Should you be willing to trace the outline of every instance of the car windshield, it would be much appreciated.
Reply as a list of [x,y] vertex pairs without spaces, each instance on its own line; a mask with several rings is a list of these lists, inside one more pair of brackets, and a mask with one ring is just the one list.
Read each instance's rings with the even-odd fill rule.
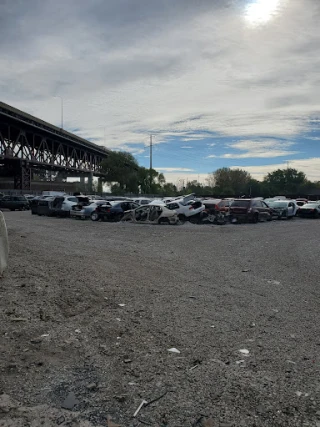
[[231,207],[241,207],[245,208],[249,206],[250,205],[250,201],[248,200],[236,200],[231,203]]
[[268,205],[271,207],[278,208],[287,207],[288,205],[288,203],[286,202],[272,201],[274,202],[268,202]]

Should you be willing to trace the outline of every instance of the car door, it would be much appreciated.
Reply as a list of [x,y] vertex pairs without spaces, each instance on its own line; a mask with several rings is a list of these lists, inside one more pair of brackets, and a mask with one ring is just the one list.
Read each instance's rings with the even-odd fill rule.
[[144,222],[148,221],[150,207],[147,205],[146,205],[136,209],[134,212],[134,220],[138,222]]
[[259,214],[259,218],[261,219],[265,219],[266,217],[266,207],[263,206],[261,201],[255,200],[252,203],[252,205],[253,211],[257,212]]
[[295,208],[294,210],[294,206],[293,202],[289,202],[288,205],[288,216],[294,216],[295,212],[294,213]]
[[270,216],[270,209],[266,203],[262,201],[258,201],[258,202],[261,207],[261,212],[262,212],[261,214],[264,219],[268,219]]

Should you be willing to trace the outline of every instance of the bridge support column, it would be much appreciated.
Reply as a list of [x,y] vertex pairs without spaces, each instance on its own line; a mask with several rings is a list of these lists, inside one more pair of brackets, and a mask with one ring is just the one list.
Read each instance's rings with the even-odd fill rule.
[[30,190],[31,188],[31,169],[28,163],[24,161],[22,161],[20,165],[20,167],[16,172],[14,178],[14,189],[25,190]]
[[93,174],[91,171],[88,176],[88,192],[91,194],[93,191]]
[[102,194],[103,190],[103,182],[101,177],[98,178],[98,183],[97,192],[100,194]]

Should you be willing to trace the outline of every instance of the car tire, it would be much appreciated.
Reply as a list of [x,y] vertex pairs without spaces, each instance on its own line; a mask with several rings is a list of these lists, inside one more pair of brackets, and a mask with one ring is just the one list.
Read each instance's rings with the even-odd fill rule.
[[114,222],[120,222],[122,218],[123,215],[121,214],[117,214],[114,218]]
[[272,215],[270,214],[267,219],[268,222],[272,221]]
[[15,209],[11,208],[10,207],[10,211],[15,211]]
[[315,211],[314,216],[315,219],[319,218],[319,214],[318,211]]
[[194,215],[190,217],[189,218],[189,222],[193,224],[198,224],[199,222],[199,215],[197,214],[195,215]]
[[181,214],[178,215],[179,220],[179,224],[184,224],[186,220],[186,219],[185,215]]
[[255,224],[259,222],[259,214],[257,213],[256,212],[253,216],[253,223],[255,223]]
[[99,219],[99,214],[96,212],[92,212],[90,216],[91,220],[94,221],[99,221],[100,217]]

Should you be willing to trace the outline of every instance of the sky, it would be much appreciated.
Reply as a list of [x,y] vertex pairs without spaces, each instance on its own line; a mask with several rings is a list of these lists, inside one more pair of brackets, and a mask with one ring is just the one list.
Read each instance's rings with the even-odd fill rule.
[[243,168],[258,179],[278,168],[291,167],[304,171],[309,179],[320,181],[320,0],[54,0],[0,0],[0,100],[58,126],[61,122],[61,97],[64,109],[64,128],[80,136],[111,149],[130,151],[142,166],[149,166],[149,140],[153,134],[153,167],[166,175],[166,181],[181,184],[195,179],[204,182],[208,174],[221,167]]

